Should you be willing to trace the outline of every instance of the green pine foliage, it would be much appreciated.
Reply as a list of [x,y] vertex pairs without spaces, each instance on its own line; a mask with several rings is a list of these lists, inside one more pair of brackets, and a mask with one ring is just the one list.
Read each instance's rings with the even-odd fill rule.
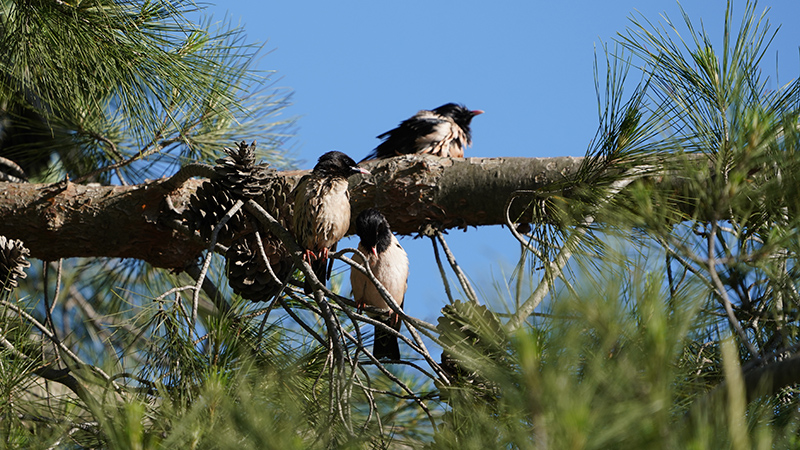
[[[283,158],[277,148],[286,135],[291,123],[274,118],[287,102],[287,93],[269,90],[268,74],[258,74],[250,67],[260,47],[244,42],[243,30],[223,24],[190,20],[200,16],[195,3],[183,1],[120,1],[106,0],[71,2],[25,1],[3,0],[0,4],[0,110],[3,114],[3,155],[16,161],[33,176],[50,174],[57,179],[67,174],[74,180],[87,178],[103,182],[115,175],[117,180],[133,183],[171,173],[186,160],[211,160],[221,147],[244,135],[257,138],[272,160]],[[55,166],[50,165],[51,154],[57,156]],[[157,165],[150,156],[157,155]]]

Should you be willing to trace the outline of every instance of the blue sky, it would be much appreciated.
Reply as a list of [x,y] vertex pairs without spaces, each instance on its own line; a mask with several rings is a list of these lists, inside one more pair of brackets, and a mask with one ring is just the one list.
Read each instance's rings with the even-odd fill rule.
[[[336,148],[359,160],[380,142],[375,137],[421,109],[430,109],[451,101],[487,111],[473,121],[473,145],[466,156],[496,157],[505,156],[547,157],[584,154],[597,128],[598,118],[593,69],[595,50],[602,59],[602,46],[632,25],[628,17],[641,15],[651,22],[664,22],[664,12],[677,24],[683,24],[678,4],[672,0],[580,2],[506,1],[309,2],[305,1],[265,2],[256,0],[223,2],[206,10],[217,19],[227,18],[245,28],[248,40],[266,43],[257,68],[275,71],[274,85],[290,88],[294,93],[286,115],[298,117],[297,135],[287,142],[301,168],[311,168],[320,154]],[[457,258],[479,289],[492,295],[491,280],[507,276],[518,257],[518,246],[507,231],[499,227],[486,227],[479,230],[451,231],[447,238]],[[404,238],[400,240],[410,255],[411,272],[405,308],[410,314],[433,322],[446,299],[428,240]],[[765,70],[775,88],[776,64],[781,85],[798,76],[800,29],[794,24],[800,16],[800,1],[789,0],[758,3],[757,12],[770,8],[768,16],[773,27],[782,26],[765,59]],[[698,28],[701,20],[709,34],[720,42],[726,1],[686,1],[682,5]],[[734,2],[734,26],[738,26],[745,7],[745,1]],[[639,79],[634,70],[629,77]],[[354,246],[353,240],[341,245]]]

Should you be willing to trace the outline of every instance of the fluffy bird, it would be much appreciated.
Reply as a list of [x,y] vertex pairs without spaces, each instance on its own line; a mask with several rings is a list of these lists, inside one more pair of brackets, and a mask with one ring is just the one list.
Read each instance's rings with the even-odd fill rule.
[[[332,151],[321,156],[311,173],[300,180],[294,191],[294,205],[293,228],[298,243],[306,250],[304,256],[312,266],[317,277],[324,284],[327,278],[326,265],[329,251],[346,233],[349,228],[351,216],[347,178],[356,173],[369,174],[369,171],[357,166],[355,161],[342,152]],[[306,283],[306,293],[310,292],[310,284]]]
[[[365,256],[373,274],[387,290],[398,305],[402,307],[406,290],[409,266],[407,254],[392,233],[388,221],[377,209],[368,209],[361,212],[356,220],[356,232],[360,239],[358,248]],[[360,271],[351,269],[350,279],[355,301],[360,308],[366,305],[386,309],[390,309],[375,285]],[[375,326],[373,354],[377,359],[386,358],[396,360],[400,358],[399,348],[397,338],[384,329]],[[399,331],[401,323],[393,311],[384,323]],[[357,253],[353,259],[360,264],[365,263]]]
[[443,157],[463,157],[465,147],[471,145],[471,137],[470,124],[474,117],[485,112],[481,110],[469,110],[463,105],[452,103],[448,103],[432,110],[422,110],[399,124],[399,126],[378,136],[383,142],[374,149],[364,160],[388,158],[404,154],[423,153]]

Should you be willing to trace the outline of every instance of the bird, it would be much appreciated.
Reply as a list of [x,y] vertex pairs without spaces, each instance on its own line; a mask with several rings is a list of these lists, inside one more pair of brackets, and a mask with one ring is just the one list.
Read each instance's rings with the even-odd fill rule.
[[362,161],[373,159],[383,159],[405,154],[423,153],[443,157],[463,157],[465,147],[471,145],[471,136],[470,123],[475,116],[485,113],[481,110],[469,110],[464,105],[453,103],[448,103],[432,110],[421,110],[411,117],[400,123],[397,127],[378,136],[383,142],[374,149]]
[[[358,167],[355,161],[344,153],[337,151],[330,151],[321,156],[311,173],[301,178],[291,197],[294,199],[293,230],[298,243],[305,251],[303,256],[311,265],[317,278],[324,284],[327,280],[326,265],[329,252],[339,240],[344,237],[350,226],[351,213],[347,178],[355,173],[370,174],[368,170]],[[312,291],[310,283],[306,283],[306,294]]]
[[[356,218],[356,232],[360,240],[358,249],[366,258],[373,275],[380,281],[398,305],[402,308],[407,287],[409,264],[407,254],[391,231],[390,226],[383,214],[376,209],[370,208],[361,212]],[[360,271],[351,268],[350,278],[354,299],[359,310],[366,305],[389,310],[388,305],[370,279]],[[373,354],[377,359],[387,358],[391,360],[399,360],[400,356],[397,338],[381,327],[375,326]],[[399,332],[401,323],[396,313],[391,312],[388,319],[378,319]],[[364,261],[357,252],[352,259],[363,265]]]

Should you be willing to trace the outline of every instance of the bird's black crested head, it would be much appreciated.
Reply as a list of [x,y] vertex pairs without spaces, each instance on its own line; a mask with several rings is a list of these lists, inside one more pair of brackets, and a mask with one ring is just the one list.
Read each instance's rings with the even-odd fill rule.
[[469,135],[470,131],[470,125],[471,121],[475,116],[483,113],[485,111],[479,110],[469,110],[464,105],[453,103],[448,103],[433,110],[432,111],[443,116],[450,117],[463,131]]
[[374,208],[370,208],[361,212],[356,219],[356,232],[360,239],[362,246],[375,252],[380,253],[384,252],[389,246],[391,242],[391,230],[388,222],[381,212]]
[[322,155],[319,159],[313,170],[315,174],[324,176],[343,177],[348,177],[355,173],[369,174],[370,172],[365,169],[358,167],[355,161],[344,153],[337,151],[331,151]]

